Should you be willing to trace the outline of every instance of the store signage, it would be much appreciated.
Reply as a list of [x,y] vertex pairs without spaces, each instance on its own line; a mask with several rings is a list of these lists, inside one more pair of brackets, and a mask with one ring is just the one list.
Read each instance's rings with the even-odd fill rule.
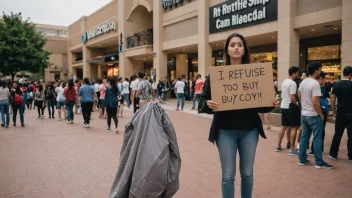
[[229,30],[239,28],[246,27],[259,24],[277,20],[277,8],[278,0],[230,0],[223,3],[218,4],[209,8],[210,25],[209,30],[210,34]]
[[95,37],[110,31],[112,31],[116,30],[116,23],[114,22],[110,22],[101,26],[99,26],[95,29],[87,31],[88,32],[83,33],[82,37],[82,41],[85,42],[86,42],[91,39]]

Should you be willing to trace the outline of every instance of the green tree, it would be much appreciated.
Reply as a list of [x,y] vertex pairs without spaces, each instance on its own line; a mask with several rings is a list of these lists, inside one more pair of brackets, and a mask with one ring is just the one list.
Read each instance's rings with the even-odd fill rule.
[[28,71],[34,73],[44,69],[49,65],[49,57],[51,53],[42,49],[46,43],[46,39],[43,34],[36,31],[35,24],[29,22],[29,19],[23,21],[22,18],[21,13],[16,14],[12,13],[9,15],[3,14],[3,18],[0,22],[0,71],[5,75],[11,75],[13,81],[17,72],[24,71]]

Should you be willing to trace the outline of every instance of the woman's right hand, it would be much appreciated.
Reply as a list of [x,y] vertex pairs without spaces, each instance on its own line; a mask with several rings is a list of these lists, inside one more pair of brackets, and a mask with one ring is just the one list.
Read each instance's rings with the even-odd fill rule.
[[208,100],[207,102],[207,106],[215,112],[217,112],[219,105],[218,103],[214,101]]

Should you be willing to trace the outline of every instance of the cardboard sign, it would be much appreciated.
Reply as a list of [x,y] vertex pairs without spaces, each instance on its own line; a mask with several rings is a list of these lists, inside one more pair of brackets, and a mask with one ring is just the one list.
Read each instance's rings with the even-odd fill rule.
[[218,111],[224,111],[231,110],[273,106],[272,101],[275,97],[275,92],[273,82],[273,78],[272,63],[256,63],[254,64],[247,64],[227,66],[210,67],[211,94],[212,100],[218,103],[219,107]]

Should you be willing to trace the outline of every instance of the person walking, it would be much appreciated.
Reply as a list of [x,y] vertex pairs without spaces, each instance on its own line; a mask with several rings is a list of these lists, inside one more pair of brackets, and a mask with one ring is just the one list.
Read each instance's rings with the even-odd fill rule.
[[151,100],[152,96],[152,87],[151,83],[147,80],[146,79],[146,74],[143,72],[139,72],[138,74],[139,82],[137,88],[136,99],[137,97],[136,105],[138,101],[138,109],[142,107],[145,104]]
[[91,113],[93,109],[94,98],[96,98],[96,94],[95,93],[93,85],[92,87],[91,85],[88,78],[84,78],[83,82],[83,86],[81,86],[79,91],[80,101],[82,109],[82,113],[84,121],[84,125],[83,126],[84,128],[88,128],[90,127],[90,123]]
[[56,91],[57,96],[56,100],[57,102],[56,107],[58,112],[59,120],[60,121],[62,120],[62,116],[61,112],[63,111],[63,113],[66,120],[66,110],[65,103],[66,99],[64,95],[64,92],[66,84],[67,83],[63,82],[60,84],[61,85],[57,87],[55,91]]
[[45,97],[44,93],[43,86],[41,83],[38,87],[37,91],[35,95],[35,103],[37,107],[38,114],[38,118],[44,118],[45,101]]
[[2,122],[1,127],[3,127],[8,128],[9,124],[10,117],[9,114],[9,103],[10,91],[7,85],[6,81],[1,80],[0,83],[0,106],[1,120]]
[[103,118],[106,119],[105,109],[106,109],[104,102],[105,98],[106,89],[106,85],[107,79],[103,79],[103,82],[101,83],[99,88],[100,92],[99,103],[100,101],[99,117],[99,118]]
[[131,102],[130,101],[130,92],[129,90],[130,84],[127,77],[126,79],[125,77],[125,81],[122,84],[123,90],[122,88],[122,93],[120,94],[123,94],[124,98],[125,102],[126,101],[128,109],[130,109]]
[[300,84],[299,91],[299,97],[301,101],[302,109],[301,114],[301,120],[302,130],[300,143],[299,150],[299,165],[304,166],[310,164],[310,162],[307,158],[307,149],[311,135],[313,134],[314,151],[315,163],[315,168],[324,168],[331,169],[335,167],[327,163],[323,160],[322,153],[322,144],[323,124],[324,116],[321,109],[320,103],[321,91],[320,86],[317,80],[318,79],[322,69],[322,63],[317,61],[313,61],[308,64],[307,69],[310,76]]
[[[266,138],[261,120],[258,113],[265,113],[271,111],[274,107],[278,105],[277,99],[273,99],[273,107],[257,108],[234,110],[219,112],[218,111],[219,104],[211,99],[210,77],[212,76],[208,76],[205,81],[197,112],[201,113],[214,114],[209,137],[210,142],[216,142],[219,152],[222,171],[222,198],[234,198],[235,193],[234,184],[236,173],[236,156],[238,151],[239,153],[241,180],[241,197],[246,198],[251,198],[253,189],[253,170],[255,157],[259,134],[264,138]],[[233,65],[246,64],[250,63],[250,54],[245,40],[243,36],[234,32],[227,39],[224,51],[224,65]]]
[[124,95],[120,93],[124,90],[123,89],[122,82],[121,82],[123,78],[122,77],[118,77],[120,78],[117,78],[116,82],[117,84],[118,90],[120,94],[119,96],[120,96],[119,106],[120,108],[118,110],[118,117],[121,118],[123,117],[123,111],[125,99],[124,100]]
[[20,86],[17,85],[17,83],[13,83],[13,84],[10,95],[11,95],[12,100],[13,118],[13,126],[16,127],[17,112],[18,114],[19,112],[21,125],[23,127],[25,126],[24,122],[23,107],[23,93],[20,87]]
[[299,76],[300,72],[299,68],[295,66],[291,66],[288,71],[289,77],[283,81],[281,91],[282,89],[281,96],[282,99],[280,109],[281,107],[281,127],[280,132],[278,135],[277,147],[274,151],[279,152],[282,150],[281,146],[282,140],[284,136],[287,129],[290,128],[290,149],[287,155],[296,155],[299,153],[295,149],[295,144],[296,140],[297,130],[300,125],[300,118],[301,114],[300,110],[296,96],[297,92],[297,85],[295,81]]
[[22,106],[23,114],[25,114],[26,104],[27,104],[27,100],[29,97],[29,95],[27,87],[27,83],[23,83],[22,87],[21,88],[23,95],[23,104]]
[[113,119],[115,124],[115,132],[117,135],[118,131],[118,121],[117,114],[119,106],[118,101],[119,100],[118,96],[121,96],[121,94],[117,86],[117,83],[115,79],[112,79],[107,81],[106,93],[105,94],[104,104],[106,105],[107,119],[107,127],[106,131],[109,132],[111,131],[111,119]]
[[177,106],[176,111],[179,111],[180,104],[181,102],[181,111],[183,111],[185,99],[184,89],[185,87],[185,83],[180,79],[182,78],[178,78],[178,80],[175,85],[175,89],[177,96]]
[[[348,138],[347,143],[348,157],[348,161],[352,163],[352,80],[352,66],[346,66],[343,71],[343,76],[344,76],[342,80],[334,84],[331,96],[331,106],[333,115],[335,118],[335,133],[333,137],[329,154],[330,159],[335,160],[338,158],[338,154],[342,136],[347,127],[347,134]],[[335,109],[335,105],[336,97],[338,102],[337,113]]]
[[196,79],[194,91],[195,92],[194,97],[192,103],[192,109],[190,110],[194,110],[196,105],[196,102],[198,102],[198,106],[200,101],[201,95],[203,91],[204,80],[201,79],[201,75],[199,73],[196,77],[197,81]]
[[45,93],[45,96],[47,104],[48,109],[49,119],[53,118],[54,120],[55,118],[55,112],[56,100],[57,94],[56,94],[54,86],[51,84],[49,84],[47,89]]
[[65,102],[67,114],[67,123],[69,124],[73,124],[74,118],[74,113],[73,109],[76,101],[77,101],[77,98],[76,89],[75,89],[73,80],[69,80],[68,85],[64,90]]

